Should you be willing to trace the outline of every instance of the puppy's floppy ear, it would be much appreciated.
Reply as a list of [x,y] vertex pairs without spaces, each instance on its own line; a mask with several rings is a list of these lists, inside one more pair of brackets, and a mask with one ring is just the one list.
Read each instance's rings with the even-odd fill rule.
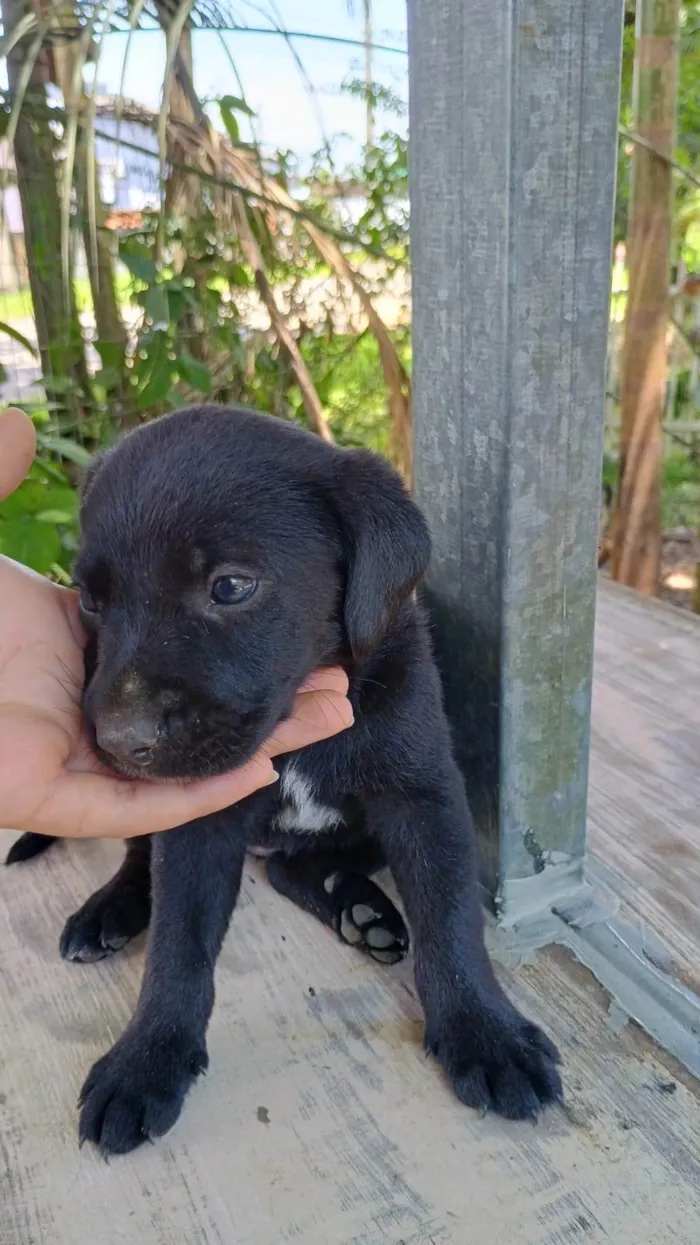
[[339,516],[345,548],[347,575],[344,608],[345,628],[353,657],[360,661],[376,648],[399,605],[411,594],[426,571],[430,557],[430,540],[427,525],[421,513],[409,496],[398,474],[384,461],[372,453],[360,450],[345,452],[333,496],[333,504]]

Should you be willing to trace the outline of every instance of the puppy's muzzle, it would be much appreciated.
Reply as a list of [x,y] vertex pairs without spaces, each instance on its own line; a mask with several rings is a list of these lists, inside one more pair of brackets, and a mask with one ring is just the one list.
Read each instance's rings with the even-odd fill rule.
[[95,725],[96,740],[100,750],[121,767],[145,769],[152,763],[164,729],[164,722],[160,711],[129,716],[117,713],[101,718]]
[[184,700],[183,694],[171,688],[152,689],[138,674],[127,670],[117,678],[105,694],[100,694],[99,682],[88,689],[84,704],[86,719],[93,727],[96,745],[105,760],[119,770],[134,771],[145,771],[162,757],[163,748],[170,743],[173,732],[177,733],[181,723]]

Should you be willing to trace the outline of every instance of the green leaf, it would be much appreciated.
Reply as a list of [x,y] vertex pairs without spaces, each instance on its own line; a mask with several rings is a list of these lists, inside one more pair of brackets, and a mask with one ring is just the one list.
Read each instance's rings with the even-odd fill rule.
[[79,506],[79,496],[77,491],[68,485],[61,486],[45,486],[43,494],[41,510],[53,509],[68,513],[70,522],[77,517]]
[[179,288],[171,288],[167,290],[168,313],[168,319],[170,323],[177,324],[184,314],[186,304],[184,291]]
[[170,388],[173,365],[168,355],[168,347],[165,335],[161,332],[154,332],[146,364],[147,370],[147,379],[143,388],[137,397],[137,405],[139,410],[145,410],[163,401],[166,397]]
[[134,278],[148,285],[154,283],[157,277],[157,269],[146,248],[137,249],[121,250],[120,258]]
[[92,456],[82,445],[65,437],[53,435],[39,434],[37,438],[39,445],[44,449],[57,454],[80,466],[88,466],[92,460]]
[[230,95],[225,95],[220,98],[218,102],[220,107],[224,107],[229,110],[239,112],[251,117],[256,115],[254,111],[250,107],[242,98]]
[[240,264],[231,264],[225,271],[229,281],[233,285],[237,286],[248,287],[254,284],[253,277],[249,270]]
[[56,484],[64,485],[66,481],[65,468],[60,464],[55,463],[40,455],[36,459],[30,470],[28,478],[31,481],[39,482],[46,486],[47,480],[53,480]]
[[123,351],[115,342],[97,340],[95,343],[96,348],[100,356],[104,369],[118,369],[123,361]]
[[69,512],[54,509],[50,509],[36,513],[35,521],[42,523],[48,523],[54,525],[69,525],[72,521],[73,517]]
[[255,115],[253,111],[243,99],[229,95],[220,98],[218,102],[221,118],[233,145],[241,145],[239,123],[235,114],[240,113],[251,117]]
[[79,504],[78,493],[67,484],[55,485],[32,479],[26,481],[9,497],[0,506],[0,520],[11,520],[28,518],[43,522],[69,524],[76,522]]
[[45,505],[46,486],[36,480],[25,480],[15,492],[4,500],[0,506],[0,518],[8,520],[36,513],[41,508]]
[[96,372],[93,378],[95,384],[103,388],[108,391],[118,387],[121,380],[121,376],[119,371],[116,367],[106,366]]
[[238,122],[232,111],[220,101],[220,111],[222,120],[231,141],[235,145],[239,144],[240,136],[240,130]]
[[3,333],[11,338],[19,344],[34,357],[38,357],[38,353],[34,345],[22,334],[12,326],[4,321],[0,321],[0,333]]
[[145,312],[155,326],[161,328],[169,324],[169,303],[167,290],[161,282],[150,286],[142,300]]
[[0,520],[0,552],[30,567],[40,573],[45,574],[50,570],[53,564],[60,561],[62,550],[60,535],[55,527],[48,524],[37,524],[31,516]]
[[72,578],[67,572],[63,566],[56,562],[53,562],[49,568],[50,572],[57,581],[65,586],[70,587],[72,583]]
[[197,390],[205,394],[210,394],[212,387],[212,379],[210,370],[183,347],[179,354],[177,362],[180,375]]
[[46,379],[46,387],[50,392],[52,396],[64,394],[64,395],[76,389],[75,381],[72,377],[56,375],[52,375]]
[[191,403],[190,399],[184,397],[175,390],[171,389],[167,395],[166,400],[168,404],[173,410],[186,409]]
[[154,368],[146,385],[137,398],[137,406],[139,410],[146,410],[160,403],[167,396],[170,386],[170,362],[166,360]]

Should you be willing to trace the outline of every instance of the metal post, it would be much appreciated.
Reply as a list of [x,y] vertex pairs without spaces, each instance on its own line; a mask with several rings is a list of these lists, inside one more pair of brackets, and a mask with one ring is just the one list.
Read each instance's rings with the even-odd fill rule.
[[623,0],[409,0],[409,32],[416,494],[430,521],[435,547],[428,592],[449,712],[484,850],[484,880],[502,920],[515,923],[554,905],[579,887],[583,879],[597,540],[600,500],[606,342],[610,279]]

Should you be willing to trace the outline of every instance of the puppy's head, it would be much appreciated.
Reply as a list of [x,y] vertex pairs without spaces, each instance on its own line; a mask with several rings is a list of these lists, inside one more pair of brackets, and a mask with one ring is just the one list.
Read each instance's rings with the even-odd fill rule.
[[76,567],[84,626],[91,632],[91,673],[84,701],[86,719],[102,759],[122,773],[147,777],[192,778],[222,772],[248,759],[290,708],[297,686],[319,663],[361,664],[380,644],[396,612],[424,573],[430,553],[426,525],[393,471],[379,459],[362,451],[338,451],[286,423],[238,409],[206,407],[180,412],[142,427],[95,463],[85,485],[81,515],[81,547]]

